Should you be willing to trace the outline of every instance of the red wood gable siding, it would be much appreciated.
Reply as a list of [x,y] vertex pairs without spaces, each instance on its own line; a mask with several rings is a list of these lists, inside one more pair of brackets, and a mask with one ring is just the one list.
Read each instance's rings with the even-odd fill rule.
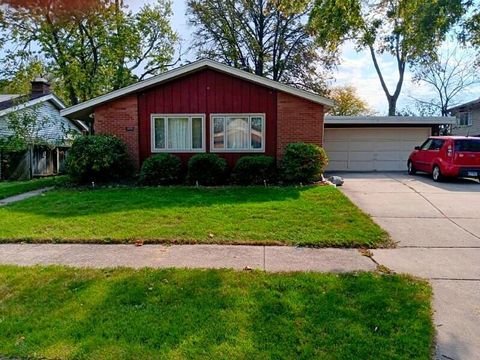
[[[140,162],[151,155],[151,114],[206,114],[206,135],[204,139],[207,152],[210,152],[210,114],[217,113],[265,113],[265,155],[276,156],[277,120],[277,95],[276,91],[214,70],[206,69],[148,90],[138,95],[139,126]],[[217,153],[224,158],[232,165],[242,156],[248,155],[248,153]],[[190,153],[177,153],[184,161],[194,155]]]

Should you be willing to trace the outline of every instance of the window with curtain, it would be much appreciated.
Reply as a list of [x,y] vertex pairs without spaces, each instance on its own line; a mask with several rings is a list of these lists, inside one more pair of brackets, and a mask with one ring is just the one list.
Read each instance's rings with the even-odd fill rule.
[[212,116],[211,121],[211,145],[212,151],[224,152],[233,151],[258,152],[264,152],[265,116],[262,114],[253,114],[223,115],[217,114]]
[[180,152],[184,151],[189,152],[199,152],[204,151],[204,115],[152,115],[152,152]]

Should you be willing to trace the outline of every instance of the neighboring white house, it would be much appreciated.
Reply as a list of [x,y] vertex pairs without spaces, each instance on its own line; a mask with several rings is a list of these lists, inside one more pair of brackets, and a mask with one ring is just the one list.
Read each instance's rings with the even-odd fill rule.
[[20,113],[34,110],[37,115],[48,120],[48,124],[38,130],[38,136],[42,142],[49,146],[36,146],[30,158],[28,152],[0,154],[0,179],[10,178],[27,178],[31,175],[36,176],[46,176],[61,173],[66,151],[71,144],[72,134],[79,133],[83,130],[83,125],[61,116],[59,111],[65,107],[62,101],[50,92],[50,85],[43,79],[36,79],[32,84],[32,91],[30,95],[24,96],[13,94],[6,94],[0,95],[0,138],[6,138],[12,134],[8,124],[9,115],[13,112]]
[[448,110],[452,116],[456,116],[457,122],[452,127],[452,135],[475,136],[480,136],[480,98],[475,100],[453,107]]

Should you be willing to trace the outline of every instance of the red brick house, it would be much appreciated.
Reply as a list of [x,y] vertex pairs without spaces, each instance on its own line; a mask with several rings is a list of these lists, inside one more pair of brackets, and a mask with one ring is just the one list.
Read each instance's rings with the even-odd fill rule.
[[165,152],[175,154],[185,161],[196,153],[211,152],[223,157],[232,165],[242,156],[253,154],[263,154],[280,158],[286,143],[301,141],[323,145],[324,112],[333,105],[332,100],[209,60],[201,60],[62,110],[62,115],[72,119],[81,120],[94,119],[94,129],[96,134],[112,134],[126,141],[131,156],[138,166],[152,154]]

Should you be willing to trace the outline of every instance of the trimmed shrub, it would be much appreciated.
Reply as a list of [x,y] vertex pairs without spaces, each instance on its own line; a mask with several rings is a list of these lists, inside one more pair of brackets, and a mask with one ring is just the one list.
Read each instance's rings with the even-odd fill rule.
[[264,184],[264,181],[271,182],[275,180],[276,176],[276,163],[275,158],[268,156],[259,155],[261,156],[245,156],[240,158],[235,165],[232,175],[232,180],[236,183],[243,185],[257,185]]
[[286,146],[285,149],[282,161],[282,170],[283,180],[288,183],[311,183],[320,180],[323,172],[328,163],[328,159],[324,149],[314,144],[304,143],[298,142],[300,143],[291,143]]
[[140,173],[140,183],[147,185],[169,185],[178,183],[181,177],[181,160],[176,156],[169,154],[159,154],[150,157],[143,162]]
[[108,135],[90,135],[76,138],[68,152],[65,164],[67,173],[69,174],[73,181],[81,183],[94,181],[99,182],[106,182],[132,176],[133,167],[125,143],[116,137]]
[[227,164],[226,160],[214,154],[205,153],[195,155],[188,161],[188,173],[187,178],[190,183],[194,184],[198,181],[199,184],[208,186],[221,184],[225,181],[227,173]]

